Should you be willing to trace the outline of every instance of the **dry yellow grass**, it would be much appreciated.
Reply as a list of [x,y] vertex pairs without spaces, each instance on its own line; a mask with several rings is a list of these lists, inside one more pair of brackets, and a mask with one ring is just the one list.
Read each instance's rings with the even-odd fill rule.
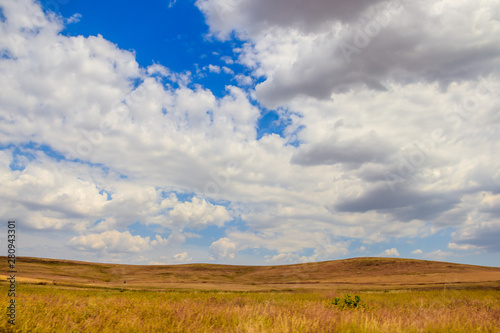
[[[17,314],[17,322],[15,331],[6,321],[0,322],[0,331],[7,332],[498,332],[500,328],[500,291],[469,290],[413,291],[359,293],[365,308],[343,310],[331,304],[332,298],[346,294],[334,291],[312,292],[204,292],[200,291],[182,292],[123,291],[95,290],[74,290],[60,289],[56,286],[42,286],[25,285],[20,287]],[[0,301],[6,303],[6,296],[1,296]],[[0,293],[6,295],[5,290]]]
[[[9,325],[6,317],[0,323],[0,332],[500,332],[500,269],[496,268],[404,259],[362,258],[288,266],[232,266],[199,264],[172,266],[142,266],[101,264],[32,258],[20,258],[17,263],[18,272],[16,326]],[[364,306],[356,309],[343,309],[331,304],[334,297],[342,297],[347,293],[360,295]],[[8,305],[7,282],[4,277],[0,284],[0,304]]]

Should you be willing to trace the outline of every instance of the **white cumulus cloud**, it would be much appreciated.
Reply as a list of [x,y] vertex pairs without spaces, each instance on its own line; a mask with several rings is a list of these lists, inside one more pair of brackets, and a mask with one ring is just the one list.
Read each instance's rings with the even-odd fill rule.
[[387,249],[380,254],[380,255],[385,256],[400,256],[399,251],[395,248],[390,248],[392,249]]
[[108,231],[98,234],[91,234],[78,236],[71,239],[68,244],[73,247],[83,251],[117,252],[132,253],[137,253],[149,250],[157,241],[150,241],[150,237],[142,237],[138,235],[134,236],[127,231],[123,232],[112,230],[113,231]]

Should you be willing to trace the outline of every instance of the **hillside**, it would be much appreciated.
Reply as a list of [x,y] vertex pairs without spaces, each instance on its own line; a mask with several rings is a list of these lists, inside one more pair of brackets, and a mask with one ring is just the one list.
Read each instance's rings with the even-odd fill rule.
[[[489,267],[420,260],[392,258],[358,258],[312,263],[276,266],[243,266],[204,264],[164,265],[132,265],[106,264],[63,260],[22,257],[17,259],[17,279],[18,283],[47,284],[65,287],[110,288],[148,290],[190,289],[247,290],[341,289],[393,289],[410,288],[477,287],[500,288],[500,268]],[[0,276],[4,282],[5,276]]]

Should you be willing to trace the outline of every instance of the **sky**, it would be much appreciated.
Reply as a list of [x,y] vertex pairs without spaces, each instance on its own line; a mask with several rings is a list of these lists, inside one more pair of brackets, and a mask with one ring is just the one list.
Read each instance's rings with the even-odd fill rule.
[[7,220],[17,220],[17,255],[127,264],[216,263],[246,265],[276,265],[370,256],[410,258],[495,266],[500,264],[500,0],[387,1],[375,0],[151,0],[146,2],[79,0],[0,0],[0,214],[4,228],[0,240],[6,250]]

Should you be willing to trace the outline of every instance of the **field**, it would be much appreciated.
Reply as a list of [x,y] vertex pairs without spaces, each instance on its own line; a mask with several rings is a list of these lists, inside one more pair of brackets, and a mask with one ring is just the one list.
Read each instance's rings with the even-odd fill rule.
[[[0,331],[5,332],[500,332],[500,269],[427,261],[400,259],[363,258],[288,266],[231,266],[198,264],[174,266],[143,266],[100,264],[30,258],[22,258],[18,263],[17,303],[15,328],[4,320],[0,321]],[[345,294],[358,295],[362,300],[357,307],[342,306]],[[8,305],[7,282],[4,277],[0,287],[0,302]],[[338,306],[332,303],[336,296],[342,300]]]

